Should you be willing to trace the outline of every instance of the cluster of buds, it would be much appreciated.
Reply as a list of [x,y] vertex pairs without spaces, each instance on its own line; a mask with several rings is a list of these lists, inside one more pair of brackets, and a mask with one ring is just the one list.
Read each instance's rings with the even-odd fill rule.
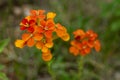
[[71,46],[69,50],[71,51],[69,52],[75,55],[75,56],[79,55],[79,54],[83,56],[89,54],[90,53],[92,48],[95,48],[96,51],[99,52],[101,47],[100,42],[97,38],[98,36],[96,33],[91,30],[89,30],[85,32],[83,30],[79,29],[73,32],[74,38],[75,39],[71,41]]
[[[20,30],[24,31],[24,33],[22,35],[22,39],[19,39],[15,41],[15,46],[19,48],[22,48],[27,45],[29,47],[36,46],[36,48],[41,50],[42,54],[42,59],[45,61],[50,61],[52,59],[52,55],[50,49],[51,48],[52,48],[54,43],[53,42],[54,39],[56,39],[56,36],[61,38],[62,40],[67,41],[71,38],[70,37],[68,33],[67,32],[66,28],[59,23],[55,23],[54,20],[54,19],[56,15],[56,14],[52,12],[48,12],[46,15],[44,10],[31,10],[30,13],[30,15],[26,17],[21,21],[20,26]],[[56,34],[53,34],[54,33]]]

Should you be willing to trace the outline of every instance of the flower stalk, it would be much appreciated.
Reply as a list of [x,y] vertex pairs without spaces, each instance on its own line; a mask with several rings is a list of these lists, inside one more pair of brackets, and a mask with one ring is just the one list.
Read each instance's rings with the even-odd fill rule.
[[78,60],[78,79],[81,79],[83,74],[84,61],[83,60],[84,56],[80,56],[80,58]]
[[48,73],[51,75],[52,79],[52,80],[56,80],[55,74],[54,73],[52,69],[52,65],[51,67],[52,62],[48,62],[47,65]]

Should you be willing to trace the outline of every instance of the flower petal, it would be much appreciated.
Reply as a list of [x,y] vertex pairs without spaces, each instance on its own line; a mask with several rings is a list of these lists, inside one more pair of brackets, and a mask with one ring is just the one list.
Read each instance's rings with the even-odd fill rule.
[[24,30],[28,27],[23,26],[20,26],[20,30]]
[[23,48],[25,44],[25,41],[21,40],[16,40],[15,42],[15,46],[19,48]]
[[85,37],[85,32],[81,29],[79,29],[73,32],[73,33],[76,39],[77,36],[80,36],[80,40],[81,39]]
[[47,19],[54,19],[54,18],[56,15],[56,13],[50,12],[48,13],[47,14]]
[[22,22],[22,24],[26,25],[28,22],[28,20],[27,19],[23,19]]
[[41,51],[45,53],[49,50],[48,49],[46,46],[43,46]]
[[52,38],[52,31],[51,30],[47,30],[46,32],[45,30],[45,37],[48,38]]
[[30,31],[30,33],[34,32],[34,28],[31,26],[30,25],[27,29],[29,33]]
[[100,41],[98,40],[97,39],[94,43],[95,50],[98,52],[100,51],[101,47]]
[[45,61],[50,61],[52,58],[52,54],[50,53],[42,53],[42,59]]
[[49,30],[54,30],[55,29],[55,25],[53,20],[52,19],[48,19],[50,20],[47,20],[46,25],[47,26]]
[[33,38],[38,41],[40,41],[43,37],[43,35],[38,33],[34,34]]
[[28,47],[30,47],[34,46],[35,43],[33,38],[30,38],[27,42]]
[[42,27],[36,26],[34,28],[34,32],[37,33],[43,33],[44,31]]
[[76,57],[79,53],[79,50],[76,48],[72,46],[71,46],[69,50],[71,52],[69,53],[73,53]]
[[35,21],[34,20],[30,20],[29,23],[30,27],[31,26],[35,25]]
[[40,26],[41,24],[43,28],[44,27],[46,26],[46,21],[45,20],[41,20],[40,22]]
[[42,48],[44,45],[45,44],[40,41],[39,40],[36,44],[36,48],[41,49],[42,49]]
[[69,34],[67,33],[65,34],[63,34],[65,35],[61,37],[64,41],[68,41],[70,38]]
[[38,10],[38,15],[43,15],[45,12],[45,10]]
[[30,34],[26,33],[25,32],[22,36],[22,40],[26,41],[30,38]]
[[49,42],[45,44],[46,47],[51,48],[53,47],[53,42]]

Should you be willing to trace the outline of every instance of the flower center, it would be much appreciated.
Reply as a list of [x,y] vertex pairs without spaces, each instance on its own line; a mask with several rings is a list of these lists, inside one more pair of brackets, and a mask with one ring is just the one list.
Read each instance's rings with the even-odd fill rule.
[[27,22],[26,27],[29,27],[29,24]]
[[48,27],[46,25],[44,29],[47,30],[48,30]]

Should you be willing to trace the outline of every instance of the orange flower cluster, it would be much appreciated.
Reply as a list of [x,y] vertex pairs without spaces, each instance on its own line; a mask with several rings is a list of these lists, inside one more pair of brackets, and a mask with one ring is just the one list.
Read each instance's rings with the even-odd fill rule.
[[69,50],[70,50],[70,53],[72,53],[76,56],[80,54],[81,55],[83,56],[89,54],[91,50],[91,48],[95,48],[96,51],[99,52],[101,47],[100,42],[97,38],[98,36],[96,33],[91,30],[89,30],[86,32],[82,31],[84,30],[79,29],[73,32],[74,36],[74,40],[71,41],[71,46]]
[[[30,13],[30,15],[26,17],[21,21],[20,26],[20,30],[21,30],[25,32],[22,36],[22,39],[19,39],[15,41],[15,46],[19,48],[23,48],[26,44],[29,47],[36,46],[36,48],[40,49],[42,52],[42,59],[45,61],[50,61],[52,59],[52,55],[50,49],[51,47],[52,49],[53,45],[54,36],[58,35],[56,36],[59,37],[65,41],[68,41],[70,38],[68,33],[67,32],[66,28],[60,24],[59,23],[55,24],[54,19],[56,15],[56,14],[52,12],[48,12],[46,15],[44,10],[31,10]],[[52,33],[56,33],[56,35],[54,34]]]

